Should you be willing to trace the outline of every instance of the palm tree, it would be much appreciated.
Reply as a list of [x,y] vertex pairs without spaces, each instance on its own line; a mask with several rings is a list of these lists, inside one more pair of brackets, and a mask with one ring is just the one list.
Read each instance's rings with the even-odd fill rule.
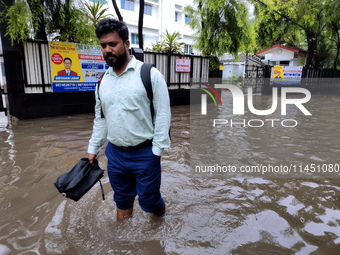
[[164,42],[157,41],[154,45],[154,43],[151,43],[151,50],[155,52],[163,52],[164,44]]
[[163,46],[163,50],[164,52],[179,53],[183,53],[183,48],[185,44],[184,42],[179,42],[177,41],[182,39],[180,38],[179,37],[179,32],[175,32],[172,34],[171,34],[166,30],[167,31],[163,34],[164,42],[163,40],[164,45]]
[[104,19],[109,16],[113,16],[110,14],[105,14],[107,10],[108,9],[101,9],[103,8],[103,4],[98,0],[97,3],[89,4],[91,3],[84,3],[86,7],[86,15],[88,18],[93,24],[96,28],[97,23],[102,19]]
[[183,42],[178,42],[181,38],[178,37],[179,33],[180,32],[175,32],[172,34],[171,34],[166,30],[165,34],[164,32],[163,35],[163,41],[161,42],[152,43],[151,50],[158,52],[163,52],[167,53],[168,52],[173,53],[182,54],[184,50],[183,47],[186,44]]

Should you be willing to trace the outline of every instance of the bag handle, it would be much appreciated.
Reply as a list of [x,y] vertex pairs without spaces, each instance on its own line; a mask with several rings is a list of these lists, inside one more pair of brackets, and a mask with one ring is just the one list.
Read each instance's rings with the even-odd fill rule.
[[102,200],[105,200],[105,196],[102,183],[101,184],[101,180],[99,180],[100,185],[101,189],[102,196]]
[[[65,190],[73,188],[78,184],[81,179],[91,171],[92,167],[92,166],[89,167],[88,165],[90,164],[88,159],[86,158],[82,158],[81,160],[83,161],[87,160],[84,167],[86,167],[86,171],[81,171],[77,172],[77,174],[67,186],[65,189]],[[94,165],[97,164],[99,162],[94,160]]]

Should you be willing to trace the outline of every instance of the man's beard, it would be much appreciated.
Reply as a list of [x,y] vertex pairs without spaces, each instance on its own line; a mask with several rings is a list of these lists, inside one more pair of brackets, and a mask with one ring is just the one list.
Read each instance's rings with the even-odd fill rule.
[[[115,69],[120,69],[125,63],[127,59],[127,53],[125,50],[124,53],[120,55],[117,56],[117,55],[110,52],[106,54],[104,58],[108,66],[113,67]],[[112,57],[114,57],[114,59],[109,59]]]

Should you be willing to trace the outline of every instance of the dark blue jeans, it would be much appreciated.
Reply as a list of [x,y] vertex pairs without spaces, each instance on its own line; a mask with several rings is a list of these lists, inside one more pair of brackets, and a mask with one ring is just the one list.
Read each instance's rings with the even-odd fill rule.
[[147,212],[155,212],[161,210],[164,204],[160,191],[161,177],[161,168],[160,159],[152,153],[152,146],[133,151],[123,151],[109,142],[105,152],[108,160],[108,176],[114,192],[114,200],[118,208],[124,210],[131,208],[133,205],[136,195],[138,195],[139,203],[142,209]]

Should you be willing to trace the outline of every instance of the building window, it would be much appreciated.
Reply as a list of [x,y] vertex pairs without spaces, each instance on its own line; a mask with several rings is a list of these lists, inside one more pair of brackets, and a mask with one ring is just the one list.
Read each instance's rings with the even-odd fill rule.
[[151,17],[152,13],[152,5],[146,4],[144,6],[144,14],[146,15],[150,15]]
[[121,0],[121,9],[130,10],[130,11],[134,11],[134,0]]
[[187,44],[185,44],[184,47],[184,53],[187,54],[191,54],[192,52],[192,46]]
[[137,44],[138,45],[139,44],[138,35],[139,34],[135,34],[131,33],[131,44]]
[[188,23],[191,19],[188,15],[185,15],[185,23]]
[[179,22],[179,13],[177,12],[175,12],[175,22]]
[[280,65],[283,66],[289,66],[290,62],[291,61],[280,61]]

